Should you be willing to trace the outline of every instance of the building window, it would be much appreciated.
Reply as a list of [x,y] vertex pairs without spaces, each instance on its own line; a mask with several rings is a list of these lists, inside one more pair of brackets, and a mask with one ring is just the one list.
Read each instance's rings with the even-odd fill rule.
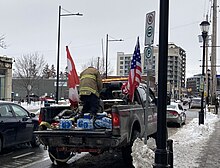
[[0,69],[0,75],[5,75],[6,71],[5,73],[5,69]]
[[0,96],[1,100],[5,99],[5,78],[4,77],[0,77]]

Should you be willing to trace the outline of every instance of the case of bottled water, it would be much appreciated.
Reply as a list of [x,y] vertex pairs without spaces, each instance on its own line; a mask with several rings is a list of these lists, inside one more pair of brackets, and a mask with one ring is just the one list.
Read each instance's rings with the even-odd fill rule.
[[93,121],[90,119],[81,118],[77,120],[77,128],[88,129],[93,129]]
[[60,119],[60,127],[59,125],[60,129],[71,129],[72,127],[72,121],[67,119]]
[[96,119],[94,125],[95,128],[104,128],[105,127],[103,122],[102,119]]
[[112,127],[112,119],[107,117],[103,117],[102,119],[103,125],[104,127],[109,128],[111,129]]

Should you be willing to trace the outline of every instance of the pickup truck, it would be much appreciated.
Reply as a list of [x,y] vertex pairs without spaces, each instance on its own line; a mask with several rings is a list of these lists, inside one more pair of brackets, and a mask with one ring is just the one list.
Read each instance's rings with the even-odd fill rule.
[[[101,100],[100,110],[98,114],[106,114],[111,123],[106,127],[95,127],[87,129],[77,127],[76,121],[72,120],[70,126],[70,127],[61,128],[59,125],[61,121],[57,122],[57,116],[63,116],[59,114],[66,113],[61,110],[71,109],[68,107],[62,106],[64,107],[54,106],[44,107],[41,109],[39,119],[41,123],[48,123],[46,124],[40,124],[40,130],[33,132],[40,137],[39,138],[41,142],[45,147],[48,150],[49,156],[52,162],[61,165],[67,162],[75,153],[88,152],[94,156],[102,153],[106,151],[121,150],[124,161],[128,166],[132,166],[132,155],[131,157],[133,141],[137,138],[152,137],[156,139],[157,125],[157,109],[156,104],[157,102],[153,92],[149,87],[148,91],[146,83],[141,83],[134,93],[134,101],[130,102],[127,98],[121,91],[121,86],[126,81],[114,80],[112,79],[103,81],[103,89],[100,94]],[[149,119],[146,122],[143,118]],[[57,123],[57,127],[54,123]],[[146,105],[146,100],[148,101]]]

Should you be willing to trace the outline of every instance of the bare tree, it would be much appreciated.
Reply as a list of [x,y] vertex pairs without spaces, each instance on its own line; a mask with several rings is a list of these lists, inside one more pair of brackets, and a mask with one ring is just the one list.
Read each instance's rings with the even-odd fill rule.
[[52,63],[51,67],[50,71],[51,69],[51,77],[54,78],[56,77],[56,72],[55,67]]
[[5,35],[1,35],[0,38],[0,47],[4,49],[8,48],[7,47],[7,46],[5,42]]
[[43,72],[42,77],[44,78],[48,78],[46,79],[50,78],[51,70],[50,71],[49,66],[47,63],[44,68],[42,74]]
[[[97,58],[93,58],[91,59],[86,63],[82,66],[82,69],[86,69],[87,67],[92,66],[98,69],[101,75],[104,76],[105,76],[106,72],[105,73],[106,69],[106,67],[105,69],[106,65],[105,59],[103,56],[100,60],[100,57],[95,57]],[[113,72],[113,68],[110,64],[110,62],[108,62],[107,67],[107,72],[108,70],[107,74],[112,74]]]
[[38,56],[40,55],[36,52],[34,53],[23,55],[19,58],[16,59],[15,64],[15,71],[14,71],[17,77],[19,77],[21,80],[21,87],[22,87],[26,90],[28,98],[28,103],[29,101],[29,96],[31,91],[33,87],[36,87],[37,81],[42,77],[42,73],[46,63],[43,57],[44,56]]

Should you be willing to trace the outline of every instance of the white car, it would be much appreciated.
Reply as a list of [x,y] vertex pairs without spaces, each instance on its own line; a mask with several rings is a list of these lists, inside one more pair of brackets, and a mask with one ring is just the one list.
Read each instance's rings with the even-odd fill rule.
[[171,105],[167,105],[167,123],[174,123],[178,124],[179,128],[180,127],[184,124],[185,124],[186,120],[186,115],[185,111],[187,110],[183,109],[182,105],[180,103],[172,102],[169,104]]

